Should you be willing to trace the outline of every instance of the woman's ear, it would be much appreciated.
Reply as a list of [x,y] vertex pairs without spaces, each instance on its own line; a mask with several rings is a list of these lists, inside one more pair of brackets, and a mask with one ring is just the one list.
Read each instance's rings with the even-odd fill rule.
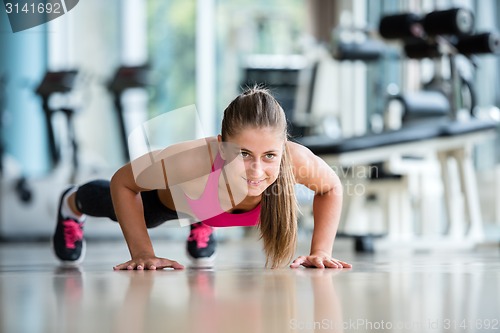
[[226,158],[224,150],[224,145],[222,140],[222,136],[219,134],[217,137],[218,142],[218,146],[219,152],[220,155],[223,160],[226,160]]

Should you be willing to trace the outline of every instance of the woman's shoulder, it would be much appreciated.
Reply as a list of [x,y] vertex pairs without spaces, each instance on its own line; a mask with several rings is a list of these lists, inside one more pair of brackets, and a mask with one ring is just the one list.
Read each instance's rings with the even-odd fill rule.
[[149,188],[159,188],[159,180],[164,183],[168,180],[168,185],[174,185],[202,177],[210,173],[212,159],[211,154],[217,154],[217,139],[211,137],[194,140],[181,142],[167,147],[163,149],[151,152],[132,162],[132,166],[136,180],[140,182],[144,187],[147,183]]
[[208,152],[212,151],[215,153],[217,152],[216,147],[217,141],[217,137],[207,137],[193,140],[185,141],[171,145],[161,150],[158,150],[155,154],[155,160],[159,161],[160,160],[175,158],[197,158],[204,155]]
[[289,141],[287,144],[287,148],[290,155],[292,168],[295,178],[298,183],[306,185],[319,176],[323,177],[325,175],[331,172],[331,168],[320,158],[312,152],[309,148],[294,142]]
[[204,138],[180,143],[168,147],[156,154],[155,161],[160,161],[164,166],[165,171],[171,185],[177,184],[194,180],[207,175],[210,173],[213,161],[218,151],[217,143],[217,139],[213,137]]
[[287,141],[286,146],[291,159],[293,164],[295,165],[302,164],[306,164],[317,157],[316,155],[312,153],[310,149],[298,143],[290,141]]

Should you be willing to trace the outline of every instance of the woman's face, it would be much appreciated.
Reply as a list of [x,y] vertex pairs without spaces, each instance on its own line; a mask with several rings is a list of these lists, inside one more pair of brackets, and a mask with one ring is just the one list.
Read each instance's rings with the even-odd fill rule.
[[[279,173],[281,160],[284,147],[283,133],[271,127],[255,128],[250,127],[241,131],[236,135],[227,138],[226,142],[220,144],[221,155],[226,161],[225,169],[227,174],[229,184],[234,195],[237,197],[252,196],[260,196],[266,188],[276,181]],[[222,139],[219,135],[219,143]],[[239,194],[235,195],[235,191]]]

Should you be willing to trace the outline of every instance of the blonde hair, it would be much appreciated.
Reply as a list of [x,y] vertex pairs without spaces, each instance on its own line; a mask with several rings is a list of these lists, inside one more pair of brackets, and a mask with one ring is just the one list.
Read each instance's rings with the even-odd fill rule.
[[[261,238],[266,256],[266,267],[276,268],[288,264],[293,257],[297,241],[297,220],[298,208],[294,189],[295,180],[288,151],[286,144],[280,163],[280,168],[277,180],[266,189],[262,195],[260,219],[259,225]],[[285,114],[282,108],[268,90],[260,87],[253,87],[245,91],[231,102],[225,110],[222,122],[221,136],[223,141],[246,128],[256,128],[271,127],[283,133],[283,140],[287,141],[287,124]]]

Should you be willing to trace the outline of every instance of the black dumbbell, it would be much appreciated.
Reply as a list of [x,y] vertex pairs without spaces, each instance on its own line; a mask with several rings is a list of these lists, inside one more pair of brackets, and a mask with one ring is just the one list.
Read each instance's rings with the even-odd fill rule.
[[379,23],[379,32],[381,36],[387,39],[397,39],[420,38],[425,35],[429,36],[442,35],[466,35],[472,33],[474,25],[474,17],[472,11],[462,8],[455,8],[453,9],[431,12],[423,16],[413,13],[406,13],[384,16]]
[[465,54],[500,54],[500,34],[497,32],[488,32],[475,35],[465,36],[459,38],[455,46],[460,53]]

